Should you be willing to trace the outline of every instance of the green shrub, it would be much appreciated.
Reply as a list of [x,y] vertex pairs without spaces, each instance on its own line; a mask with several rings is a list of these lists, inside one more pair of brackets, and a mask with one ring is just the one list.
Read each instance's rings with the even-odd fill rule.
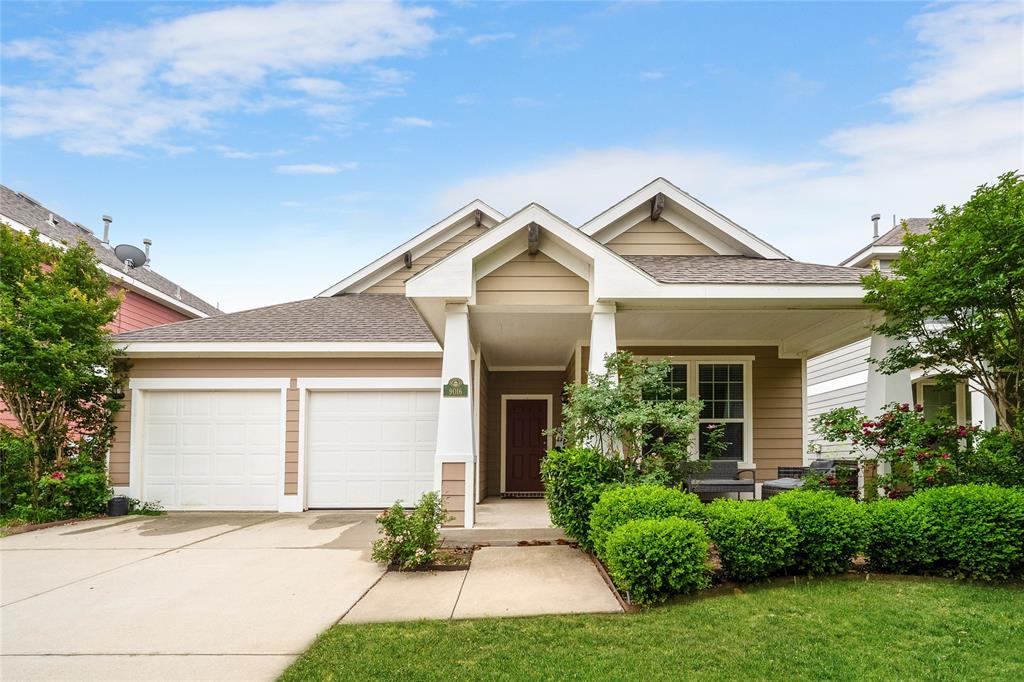
[[555,450],[549,451],[541,463],[541,473],[551,521],[585,549],[590,549],[589,526],[591,510],[605,490],[622,479],[622,468],[596,451],[584,448],[570,448],[562,451]]
[[778,507],[759,501],[746,501],[717,499],[707,507],[708,534],[717,549],[724,570],[727,576],[735,580],[747,582],[761,580],[777,573],[790,564],[799,536],[797,529],[786,513]]
[[633,520],[615,529],[607,539],[605,554],[609,573],[616,586],[626,591],[633,602],[647,604],[662,600],[672,594],[680,594],[698,590],[710,585],[708,565],[708,543],[706,533],[698,522],[682,518]]
[[914,498],[903,500],[883,499],[868,504],[865,508],[867,524],[867,541],[865,554],[872,569],[880,571],[909,574],[927,572],[937,560],[937,534],[929,511]]
[[443,506],[440,496],[435,490],[424,494],[415,508],[407,513],[403,507],[401,501],[397,501],[388,509],[377,515],[377,522],[384,536],[374,541],[372,548],[372,560],[382,563],[398,565],[401,569],[410,569],[429,563],[435,558],[440,545],[440,537],[439,526],[450,518]]
[[866,524],[863,508],[854,500],[823,491],[794,490],[774,496],[768,501],[784,511],[798,530],[798,542],[794,557],[794,569],[814,575],[825,575],[846,571],[852,557],[863,549],[866,533]]
[[46,473],[40,478],[38,505],[39,509],[48,509],[56,511],[60,518],[71,518],[103,513],[112,494],[103,462],[94,462],[86,455],[69,458],[63,467]]
[[1009,487],[1016,486],[1024,486],[1024,445],[1021,444],[1023,439],[1014,440],[1010,432],[1003,429],[993,429],[977,433],[975,450],[964,463],[960,482],[974,484],[991,484]]
[[979,486],[965,485],[931,489],[915,494],[911,499],[926,509],[936,532],[938,561],[937,568],[941,573],[957,577],[981,580],[1000,580],[1024,573],[1024,494],[1021,490],[987,485]]
[[8,430],[0,428],[0,514],[9,515],[15,507],[27,505],[32,500],[32,480],[30,472],[32,453],[31,445],[21,436]]
[[629,521],[641,519],[660,519],[676,517],[686,518],[703,524],[704,518],[703,505],[695,494],[681,492],[677,489],[648,484],[612,489],[604,492],[594,506],[590,516],[590,545],[598,556],[602,558],[605,544],[608,537],[615,529]]

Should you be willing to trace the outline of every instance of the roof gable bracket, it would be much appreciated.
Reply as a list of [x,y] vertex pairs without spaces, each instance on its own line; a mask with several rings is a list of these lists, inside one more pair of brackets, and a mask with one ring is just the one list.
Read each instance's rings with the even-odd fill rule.
[[651,199],[650,217],[651,221],[655,222],[658,221],[664,209],[666,197],[663,193],[659,192]]
[[527,232],[528,254],[531,256],[536,256],[539,250],[540,232],[540,226],[535,222],[531,222],[527,227]]

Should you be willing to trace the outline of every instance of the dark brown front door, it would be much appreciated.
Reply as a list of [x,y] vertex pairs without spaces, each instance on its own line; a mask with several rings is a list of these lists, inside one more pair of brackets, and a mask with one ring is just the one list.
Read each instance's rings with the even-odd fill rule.
[[505,455],[506,471],[505,492],[535,492],[543,490],[540,474],[540,462],[546,451],[547,438],[542,432],[548,428],[547,417],[547,400],[516,399],[506,401],[506,432]]

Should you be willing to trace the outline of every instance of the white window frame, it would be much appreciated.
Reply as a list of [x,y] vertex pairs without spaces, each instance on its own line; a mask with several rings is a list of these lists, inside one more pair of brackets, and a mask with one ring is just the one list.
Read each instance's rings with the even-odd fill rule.
[[[741,463],[744,468],[755,468],[753,441],[753,424],[752,393],[753,383],[752,366],[755,356],[642,356],[642,358],[653,362],[666,360],[673,365],[686,366],[687,399],[699,399],[698,378],[698,369],[700,365],[728,364],[742,364],[744,374],[744,416],[740,418],[700,418],[698,423],[744,423],[743,457]],[[696,453],[698,446],[698,433],[692,436],[692,444]]]
[[[951,416],[955,418],[957,424],[962,425],[967,424],[967,406],[969,399],[966,382],[957,382],[955,385],[955,414]],[[938,379],[925,377],[913,382],[913,394],[915,403],[924,406],[924,387],[927,385],[934,386],[938,386]]]

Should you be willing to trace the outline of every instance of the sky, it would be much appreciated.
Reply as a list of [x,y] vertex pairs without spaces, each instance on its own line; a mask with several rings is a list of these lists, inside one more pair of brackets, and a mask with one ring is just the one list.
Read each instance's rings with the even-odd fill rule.
[[976,187],[1024,164],[1024,3],[586,3],[492,2],[424,3],[5,2],[0,7],[1,182],[98,231],[102,213],[113,216],[112,242],[154,241],[152,267],[228,312],[313,296],[477,197],[508,214],[534,200],[577,225],[661,175],[800,261],[837,263],[870,240],[870,215],[926,217],[937,204],[962,204]]

